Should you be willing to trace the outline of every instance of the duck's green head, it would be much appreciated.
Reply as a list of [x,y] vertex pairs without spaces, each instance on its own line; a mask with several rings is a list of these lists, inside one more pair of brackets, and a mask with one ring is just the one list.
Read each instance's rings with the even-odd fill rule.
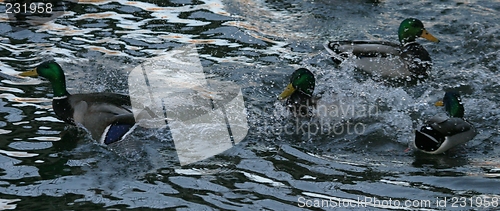
[[403,21],[400,25],[398,32],[399,41],[403,44],[405,44],[409,42],[414,42],[417,37],[421,37],[433,42],[439,42],[439,40],[432,35],[425,29],[423,24],[420,20],[413,18],[408,18]]
[[300,68],[293,72],[293,73],[290,79],[290,82],[283,92],[279,95],[278,99],[280,100],[285,99],[292,95],[293,93],[298,92],[299,92],[308,96],[312,96],[315,86],[315,78],[313,74],[307,69],[303,68]]
[[60,65],[54,61],[46,61],[37,66],[35,69],[19,74],[21,76],[31,76],[33,77],[40,76],[49,80],[51,83],[53,87],[54,91],[54,96],[57,97],[63,96],[67,94],[65,80],[65,76],[63,71]]
[[457,92],[446,92],[444,97],[442,101],[439,101],[434,105],[439,106],[444,106],[446,110],[450,117],[454,117],[463,118],[464,114],[464,108],[460,96]]

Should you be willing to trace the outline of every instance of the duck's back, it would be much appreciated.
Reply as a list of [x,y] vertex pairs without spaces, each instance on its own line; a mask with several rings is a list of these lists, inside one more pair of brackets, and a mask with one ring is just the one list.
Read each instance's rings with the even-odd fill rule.
[[333,41],[324,46],[331,55],[334,62],[340,64],[350,57],[354,58],[353,62],[357,68],[362,70],[371,74],[387,77],[403,77],[411,75],[401,57],[402,50],[400,45],[395,43],[383,41]]
[[403,46],[395,43],[383,41],[334,41],[324,45],[326,49],[330,53],[334,62],[340,64],[350,57],[354,58],[353,62],[357,68],[369,73],[380,76],[393,78],[410,77],[408,76],[426,77],[432,66],[432,62],[429,54],[423,46],[415,42],[409,43]]
[[381,56],[383,57],[393,55],[399,55],[400,51],[400,45],[391,42],[383,41],[333,41],[328,43],[325,47],[329,53],[334,54],[338,54],[342,56],[347,53],[351,53],[355,56],[360,57],[368,57]]
[[100,122],[107,122],[103,120],[108,120],[117,115],[129,115],[133,116],[130,110],[130,96],[112,93],[90,93],[86,94],[80,94],[70,95],[53,99],[53,108],[57,117],[67,123],[71,124],[82,123],[84,126]]

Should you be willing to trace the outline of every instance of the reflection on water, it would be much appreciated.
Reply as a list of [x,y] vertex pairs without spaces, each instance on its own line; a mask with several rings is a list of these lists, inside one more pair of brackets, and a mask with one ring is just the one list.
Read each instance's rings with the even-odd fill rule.
[[[500,27],[496,18],[499,8],[498,2],[471,2],[449,1],[434,2],[396,1],[260,1],[256,0],[224,1],[213,0],[139,1],[80,1],[60,17],[41,25],[17,24],[1,21],[0,26],[0,169],[0,209],[95,209],[100,206],[110,209],[150,208],[251,210],[260,209],[278,210],[297,209],[301,200],[330,200],[354,204],[376,210],[407,209],[396,204],[376,204],[372,200],[433,200],[431,206],[411,205],[415,208],[451,210],[478,208],[494,209],[478,203],[500,198],[498,189],[500,166],[497,145],[500,135],[499,84],[498,71],[500,50],[498,34]],[[234,148],[211,158],[181,168],[170,131],[166,128],[139,128],[123,142],[107,147],[97,145],[83,129],[67,126],[55,117],[51,104],[52,89],[46,80],[16,77],[19,71],[27,71],[46,59],[55,59],[65,70],[68,89],[71,93],[108,91],[128,94],[127,77],[131,70],[146,59],[163,55],[169,50],[192,43],[196,45],[204,71],[210,80],[236,83],[242,90],[250,129],[246,138]],[[335,67],[321,47],[326,41],[351,39],[396,40],[396,28],[403,18],[418,17],[442,42],[438,44],[422,43],[433,57],[434,67],[429,80],[415,85],[388,84],[355,71],[350,63]],[[310,68],[317,77],[316,93],[327,102],[340,101],[360,107],[376,107],[378,112],[372,116],[353,119],[364,127],[363,132],[315,133],[301,126],[326,122],[340,130],[349,120],[325,116],[308,119],[294,119],[287,114],[284,106],[275,100],[288,81],[289,74],[298,67]],[[467,117],[480,131],[473,140],[442,155],[433,156],[413,151],[405,152],[414,130],[429,117],[443,111],[432,106],[433,102],[442,97],[445,89],[455,88],[462,93]],[[475,199],[465,207],[451,207],[454,196]],[[448,207],[439,207],[435,200],[447,197]],[[8,21],[8,16],[1,14],[0,19]]]

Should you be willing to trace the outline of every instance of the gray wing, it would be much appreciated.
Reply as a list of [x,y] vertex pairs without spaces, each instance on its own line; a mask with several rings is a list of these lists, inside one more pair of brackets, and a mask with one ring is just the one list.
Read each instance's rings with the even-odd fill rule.
[[382,41],[333,41],[325,44],[325,48],[330,54],[334,54],[344,56],[344,54],[351,53],[359,58],[364,57],[380,57],[395,56],[399,56],[401,52],[401,48],[398,44],[390,42]]

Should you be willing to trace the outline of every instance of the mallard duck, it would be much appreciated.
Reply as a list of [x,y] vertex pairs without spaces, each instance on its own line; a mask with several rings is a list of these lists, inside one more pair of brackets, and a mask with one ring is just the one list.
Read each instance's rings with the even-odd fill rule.
[[393,78],[423,78],[427,77],[432,65],[431,57],[424,47],[419,44],[415,41],[417,37],[421,37],[433,42],[439,42],[439,40],[432,35],[425,29],[423,24],[420,20],[413,18],[403,20],[399,27],[398,34],[400,44],[383,41],[332,41],[324,45],[326,49],[331,55],[334,62],[339,64],[347,59],[351,55],[355,57],[355,64],[357,68],[374,75]]
[[290,110],[294,114],[305,115],[309,115],[309,106],[315,106],[316,100],[312,95],[314,91],[315,87],[315,77],[312,72],[305,68],[301,68],[294,71],[290,78],[290,81],[288,85],[285,89],[278,97],[279,100],[283,100],[286,99],[286,103]]
[[439,106],[444,106],[448,116],[437,115],[428,120],[425,125],[420,128],[420,130],[416,130],[415,133],[414,147],[426,153],[433,154],[440,154],[457,145],[462,144],[474,138],[477,132],[473,125],[464,119],[463,120],[464,112],[464,108],[459,94],[455,92],[446,92],[442,101],[439,101],[434,105]]
[[42,63],[31,71],[21,73],[20,76],[40,76],[46,78],[51,82],[54,94],[52,103],[53,109],[58,119],[73,125],[80,124],[89,131],[93,139],[98,140],[102,144],[110,144],[121,140],[132,131],[135,125],[135,120],[133,114],[130,109],[131,103],[130,96],[112,93],[99,93],[77,94],[71,95],[66,89],[65,75],[60,65],[54,61],[48,61]]
[[341,99],[340,99],[336,93],[324,93],[327,99],[316,96],[313,93],[315,89],[316,81],[314,74],[306,68],[299,68],[292,73],[289,83],[282,93],[278,96],[278,100],[287,100],[284,102],[294,116],[309,117],[315,116],[318,117],[325,117],[343,119],[349,119],[357,117],[355,109],[352,105],[352,102],[345,102]]

